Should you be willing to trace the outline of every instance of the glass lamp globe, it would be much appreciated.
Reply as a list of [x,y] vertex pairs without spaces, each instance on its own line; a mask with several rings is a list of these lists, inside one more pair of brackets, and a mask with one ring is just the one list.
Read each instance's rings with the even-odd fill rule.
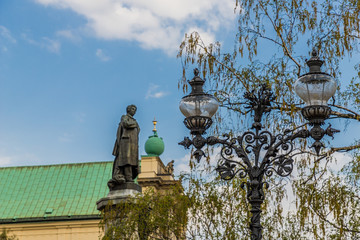
[[179,106],[180,110],[185,117],[184,123],[187,128],[190,129],[191,133],[196,135],[204,133],[212,124],[211,118],[216,112],[218,108],[219,104],[215,97],[209,94],[204,93],[203,89],[203,85],[205,81],[198,76],[200,70],[196,69],[194,71],[194,77],[189,83],[191,86],[191,93],[181,99]]
[[322,72],[320,68],[323,63],[323,61],[318,58],[316,51],[313,51],[311,59],[307,61],[307,65],[308,65],[310,69],[309,73],[304,74],[296,81],[294,86],[296,94],[304,101],[307,106],[326,106],[329,99],[334,95],[337,88],[337,84],[333,77],[326,73]]
[[192,92],[188,95],[183,97],[180,102],[179,106],[180,110],[186,118],[195,117],[200,117],[211,118],[216,112],[218,108],[219,104],[215,97],[209,94],[204,93],[203,89],[203,85],[205,81],[199,77],[199,71],[196,67],[194,70],[194,78],[189,82]]
[[211,118],[216,112],[218,108],[219,105],[217,100],[211,95],[203,93],[204,94],[194,95],[190,95],[183,97],[181,101],[179,106],[180,110],[182,113],[186,118],[191,117],[197,117],[195,116],[206,117]]

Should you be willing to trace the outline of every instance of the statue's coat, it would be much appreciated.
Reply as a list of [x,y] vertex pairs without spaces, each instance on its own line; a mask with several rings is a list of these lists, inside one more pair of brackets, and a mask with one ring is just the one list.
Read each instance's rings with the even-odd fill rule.
[[123,166],[128,165],[136,167],[136,172],[133,172],[134,179],[138,174],[138,164],[139,160],[138,151],[138,137],[140,130],[139,126],[136,120],[129,114],[122,116],[119,125],[117,132],[117,138],[114,145],[113,154],[116,157],[114,161],[113,172],[113,178],[116,170]]

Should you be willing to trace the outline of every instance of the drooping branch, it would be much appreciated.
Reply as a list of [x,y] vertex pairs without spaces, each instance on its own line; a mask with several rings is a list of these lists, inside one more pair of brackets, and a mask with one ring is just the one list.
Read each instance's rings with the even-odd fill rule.
[[360,114],[356,113],[356,112],[349,109],[345,107],[337,105],[331,105],[337,108],[341,109],[349,113],[344,113],[333,111],[332,110],[331,114],[336,116],[340,118],[344,118],[353,119],[359,121],[360,121]]
[[296,61],[290,52],[290,51],[287,46],[285,41],[280,31],[279,32],[279,28],[271,17],[266,9],[263,4],[262,1],[260,1],[258,2],[265,14],[271,23],[277,35],[280,39],[282,43],[281,45],[283,49],[286,56],[287,56],[297,65],[298,71],[297,75],[300,76],[301,69],[301,65]]
[[[343,110],[347,112],[343,113],[345,112],[333,111],[332,110],[330,115],[336,116],[335,117],[337,118],[350,119],[358,121],[360,121],[360,114],[355,112],[354,111],[344,107],[336,105],[332,105],[332,106]],[[278,104],[279,105],[274,105],[270,108],[274,110],[279,110],[283,112],[296,112],[301,111],[302,107],[301,109],[300,104],[292,105],[289,107],[285,107]],[[239,106],[243,104],[244,103],[233,103],[228,100],[228,104],[225,105],[235,106],[233,105]],[[223,105],[229,109],[231,109],[231,107]]]
[[332,149],[328,152],[331,154],[337,152],[348,152],[355,149],[360,149],[360,144],[357,144],[355,145],[344,147],[330,148]]
[[315,210],[311,205],[310,203],[310,207],[313,212],[314,213],[322,220],[324,221],[333,227],[339,230],[340,230],[353,233],[359,233],[360,235],[360,231],[358,230],[351,229],[345,226],[339,226],[336,224],[327,219],[327,217]]
[[343,147],[336,147],[330,148],[330,150],[322,154],[321,155],[321,156],[314,161],[316,163],[321,161],[321,160],[330,156],[336,152],[348,152],[356,149],[360,149],[360,144],[355,144],[355,145]]
[[277,45],[281,46],[281,47],[283,46],[282,43],[279,42],[272,38],[268,37],[264,35],[258,31],[252,29],[248,29],[248,32],[255,34],[264,39],[271,41]]
[[[210,59],[215,62],[219,65],[226,69],[233,74],[234,77],[239,80],[247,91],[249,90],[248,83],[247,85],[246,81],[238,76],[238,72],[233,68],[225,64],[216,57],[210,52],[209,53],[208,49],[198,33],[197,32],[194,32],[190,35],[195,35],[197,41],[192,42],[195,43],[196,47],[198,47],[204,52],[208,59]],[[180,57],[182,52],[181,49],[177,57]],[[193,54],[195,51],[194,49],[194,51]]]

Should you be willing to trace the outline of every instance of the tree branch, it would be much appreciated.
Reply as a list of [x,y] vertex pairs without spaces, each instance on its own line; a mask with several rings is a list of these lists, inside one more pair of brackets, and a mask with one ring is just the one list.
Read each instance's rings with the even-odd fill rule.
[[286,45],[285,41],[282,35],[278,30],[278,25],[277,27],[273,20],[270,16],[267,11],[264,7],[262,1],[258,1],[259,4],[270,21],[277,35],[280,37],[282,44],[281,44],[284,50],[285,55],[287,56],[297,65],[298,69],[298,76],[300,76],[301,66],[292,56],[287,46]]
[[327,157],[328,157],[334,153],[337,152],[348,152],[356,149],[360,149],[360,144],[358,144],[354,145],[345,147],[342,147],[330,148],[330,150],[321,155],[322,156],[314,161],[316,163]]
[[208,57],[208,58],[213,60],[214,61],[218,64],[222,66],[232,73],[243,85],[246,90],[249,91],[248,85],[246,84],[244,80],[237,76],[237,74],[236,70],[228,66],[220,61],[212,54],[208,52],[207,48],[206,48],[204,43],[197,32],[196,33],[198,38],[201,42],[201,44],[197,44],[199,43],[195,44],[202,49]]
[[360,115],[356,114],[350,114],[344,113],[333,111],[331,111],[331,115],[334,115],[340,118],[351,119],[355,120],[360,121]]
[[356,120],[360,120],[360,114],[356,113],[356,112],[349,109],[345,107],[338,105],[333,105],[335,104],[331,105],[332,106],[333,106],[340,109],[344,110],[350,113],[354,116]]
[[341,227],[330,221],[324,216],[316,211],[310,204],[310,207],[315,214],[321,219],[332,226],[333,227],[339,230],[340,230],[348,232],[356,233],[360,233],[360,231],[356,230],[350,229],[344,226],[345,227]]
[[256,34],[262,38],[273,42],[278,45],[282,47],[283,45],[274,39],[273,39],[269,37],[265,36],[259,32],[252,29],[248,29],[249,32]]

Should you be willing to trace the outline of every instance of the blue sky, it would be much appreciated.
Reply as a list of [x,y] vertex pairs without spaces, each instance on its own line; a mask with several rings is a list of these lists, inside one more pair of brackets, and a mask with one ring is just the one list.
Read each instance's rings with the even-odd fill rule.
[[127,105],[134,104],[138,106],[138,111],[135,117],[141,126],[140,139],[140,154],[145,154],[143,147],[153,127],[152,122],[155,116],[158,121],[158,134],[163,137],[166,147],[162,158],[165,163],[173,159],[182,159],[188,152],[176,144],[188,133],[182,122],[183,117],[178,109],[178,103],[183,94],[177,87],[179,79],[182,75],[181,62],[176,56],[178,47],[186,32],[200,31],[206,41],[223,40],[235,20],[233,13],[234,2],[230,0],[223,1],[211,0],[193,2],[189,0],[155,1],[136,0],[132,1],[45,0],[0,1],[0,166],[30,165],[113,160],[111,153],[119,120]]
[[[207,43],[215,40],[233,43],[236,18],[233,12],[235,0],[170,0],[105,0],[101,1],[85,0],[13,0],[0,2],[0,166],[32,165],[113,160],[112,149],[118,123],[128,104],[138,105],[138,111],[135,117],[141,126],[140,139],[140,154],[145,154],[143,146],[153,127],[152,122],[155,116],[158,121],[158,132],[165,142],[165,151],[161,159],[166,163],[173,159],[180,169],[185,168],[188,151],[177,145],[189,133],[182,123],[183,117],[178,108],[178,104],[183,94],[177,87],[182,74],[181,60],[176,58],[178,47],[186,32],[198,31]],[[348,130],[336,139],[338,143],[351,135]],[[355,133],[360,131],[359,125],[352,125]],[[345,61],[344,68],[349,65]]]

